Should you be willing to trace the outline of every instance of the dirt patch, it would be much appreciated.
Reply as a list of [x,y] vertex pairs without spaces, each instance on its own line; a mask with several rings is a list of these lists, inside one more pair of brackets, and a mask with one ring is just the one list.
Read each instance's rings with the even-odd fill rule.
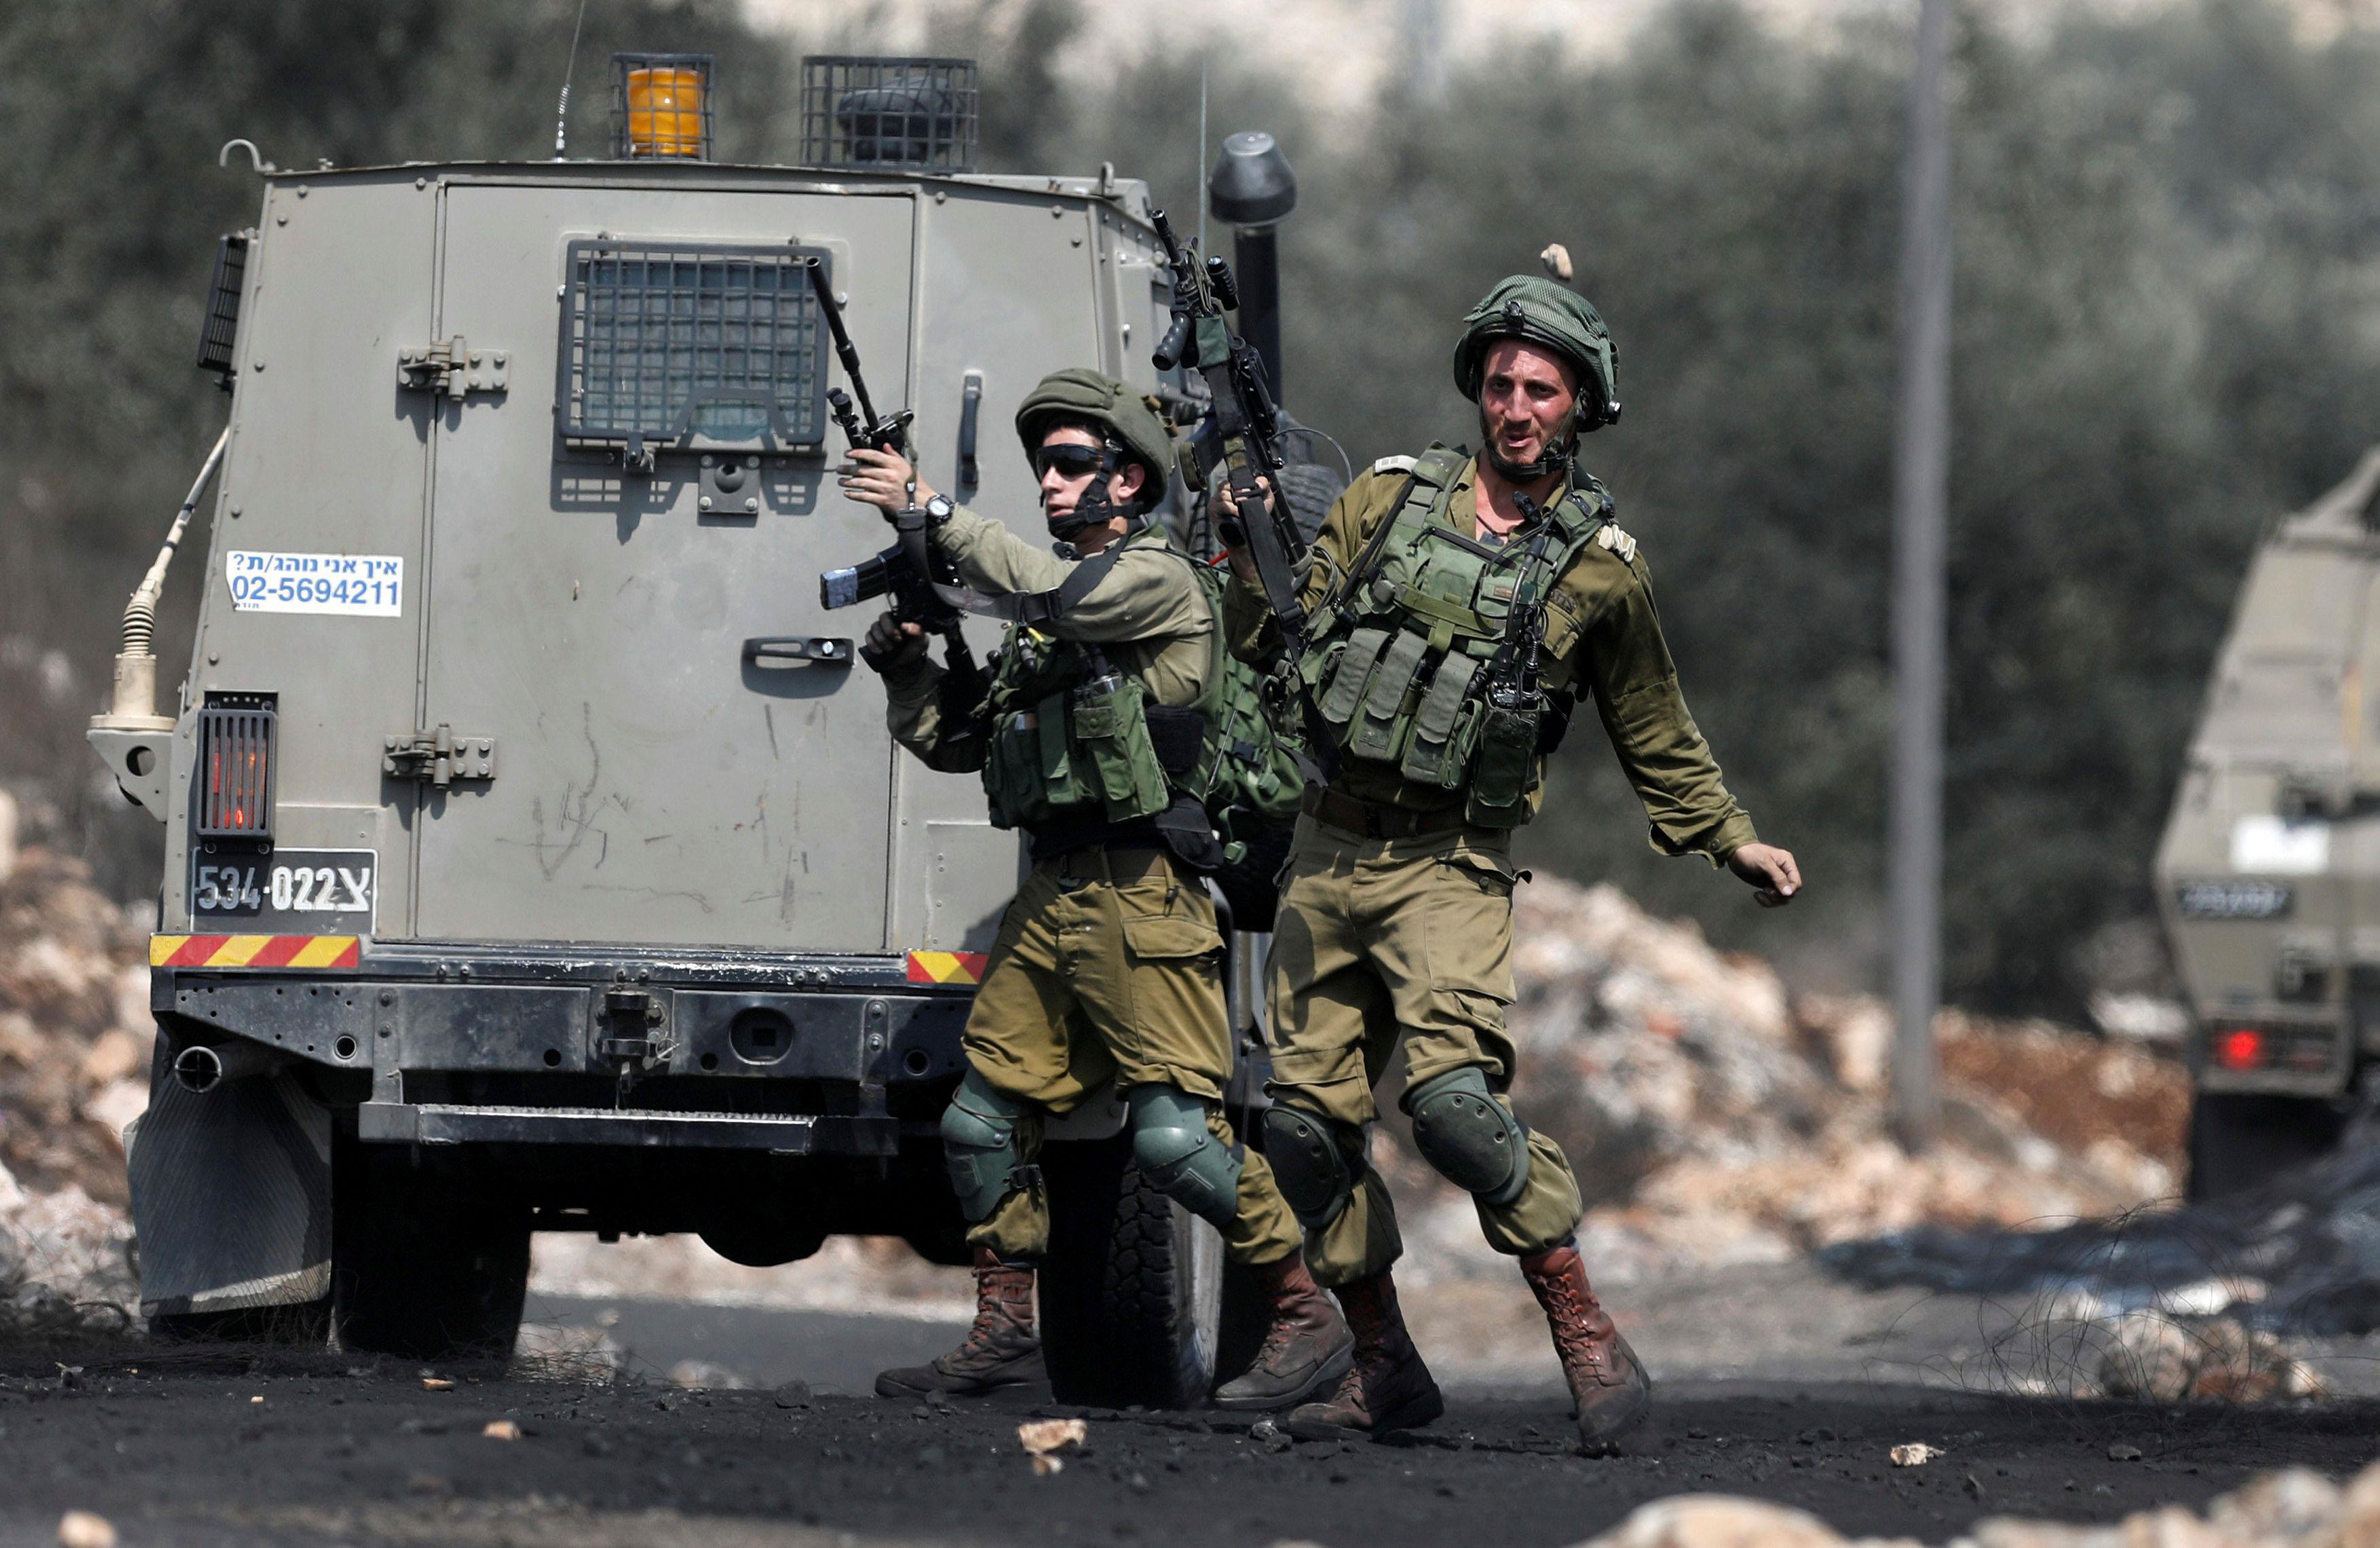
[[2069,1152],[2083,1154],[2112,1139],[2163,1166],[2173,1178],[2184,1176],[2192,1097],[2189,1075],[2180,1063],[2133,1046],[2044,1022],[1998,1023],[1950,1010],[1937,1023],[1942,1074],[1949,1086],[1989,1093],[2029,1128]]

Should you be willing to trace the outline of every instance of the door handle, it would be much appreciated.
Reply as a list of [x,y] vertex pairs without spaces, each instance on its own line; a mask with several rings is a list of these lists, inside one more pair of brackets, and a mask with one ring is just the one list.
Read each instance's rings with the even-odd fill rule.
[[742,647],[742,659],[748,664],[763,664],[808,663],[848,668],[855,660],[854,640],[844,637],[762,637],[745,639]]
[[961,486],[970,494],[978,486],[978,430],[980,406],[983,394],[983,378],[979,372],[968,372],[964,378],[959,433],[959,476]]

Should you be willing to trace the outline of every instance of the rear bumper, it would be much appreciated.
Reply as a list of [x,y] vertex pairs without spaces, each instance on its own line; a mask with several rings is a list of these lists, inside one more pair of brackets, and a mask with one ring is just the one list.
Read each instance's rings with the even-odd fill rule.
[[931,1103],[903,1100],[957,1079],[972,982],[930,982],[905,957],[827,957],[540,945],[378,944],[367,940],[313,968],[297,952],[279,967],[181,966],[168,950],[152,974],[152,1006],[177,1042],[241,1038],[333,1078],[327,1089],[353,1091],[359,1140],[433,1145],[536,1144],[729,1149],[792,1154],[892,1155],[909,1128],[930,1129]]

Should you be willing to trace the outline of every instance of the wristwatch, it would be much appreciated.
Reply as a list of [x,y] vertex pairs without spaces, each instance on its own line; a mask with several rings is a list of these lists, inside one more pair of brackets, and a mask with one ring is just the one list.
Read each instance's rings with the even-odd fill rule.
[[939,527],[947,521],[956,507],[953,502],[946,496],[938,493],[930,496],[923,505],[930,526]]

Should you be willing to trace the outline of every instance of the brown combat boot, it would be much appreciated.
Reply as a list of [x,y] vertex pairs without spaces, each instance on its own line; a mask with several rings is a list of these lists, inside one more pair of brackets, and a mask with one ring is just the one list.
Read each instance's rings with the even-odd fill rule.
[[1031,1263],[1005,1264],[989,1248],[976,1248],[972,1271],[978,1286],[978,1309],[974,1323],[958,1347],[925,1366],[883,1371],[876,1380],[876,1393],[882,1397],[922,1397],[932,1394],[982,1396],[1000,1390],[1048,1381],[1040,1347],[1034,1326],[1036,1269]]
[[1242,1374],[1215,1390],[1212,1402],[1224,1409],[1272,1410],[1305,1402],[1348,1370],[1354,1339],[1337,1309],[1312,1278],[1300,1252],[1293,1251],[1275,1262],[1248,1266],[1269,1310],[1269,1325],[1255,1359]]
[[1292,1412],[1286,1424],[1291,1432],[1306,1438],[1378,1437],[1391,1432],[1421,1426],[1437,1419],[1445,1411],[1441,1395],[1404,1326],[1390,1273],[1385,1270],[1370,1278],[1337,1288],[1336,1293],[1354,1337],[1353,1359],[1330,1399],[1303,1405]]
[[1591,1455],[1612,1451],[1619,1437],[1647,1417],[1651,1405],[1652,1381],[1592,1291],[1573,1240],[1519,1260],[1523,1274],[1548,1316],[1553,1342],[1576,1405],[1576,1419],[1584,1448]]

